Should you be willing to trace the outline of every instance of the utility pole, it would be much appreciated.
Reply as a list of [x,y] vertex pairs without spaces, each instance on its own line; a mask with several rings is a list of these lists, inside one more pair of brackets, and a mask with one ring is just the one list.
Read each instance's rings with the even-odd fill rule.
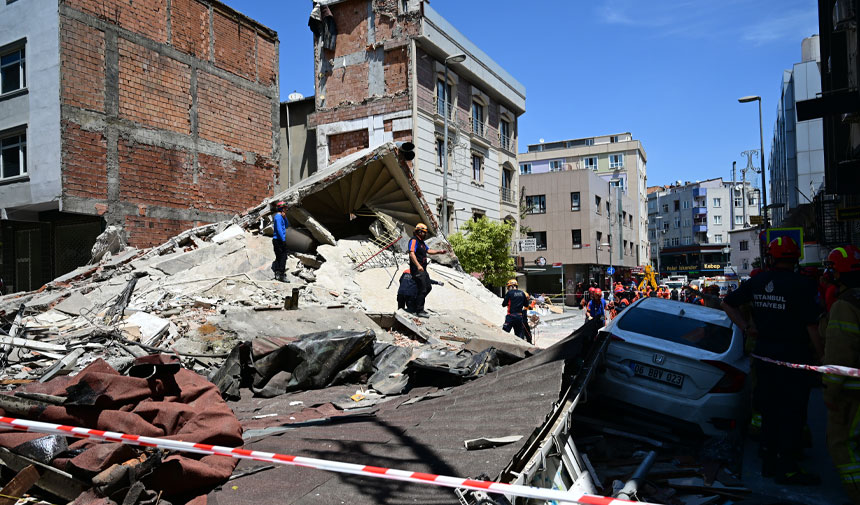
[[735,227],[734,218],[735,211],[734,210],[735,206],[734,205],[736,190],[736,161],[733,161],[732,166],[732,176],[730,194],[730,218],[731,222],[730,226],[730,230],[733,231]]

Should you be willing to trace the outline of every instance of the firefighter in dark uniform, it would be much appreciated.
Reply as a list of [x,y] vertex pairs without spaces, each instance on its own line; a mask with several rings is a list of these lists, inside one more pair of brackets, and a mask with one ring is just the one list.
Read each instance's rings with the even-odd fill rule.
[[411,312],[420,317],[426,318],[430,316],[424,309],[425,299],[431,288],[431,282],[428,274],[426,270],[428,260],[427,259],[427,254],[442,254],[447,251],[441,250],[433,250],[428,248],[424,241],[428,231],[427,225],[419,222],[415,227],[414,234],[408,243],[408,252],[410,263],[410,272],[417,287],[417,293],[414,299],[414,305]]
[[[820,356],[823,349],[818,333],[817,323],[819,310],[815,300],[816,288],[810,280],[794,271],[800,257],[800,248],[790,237],[779,237],[770,242],[767,250],[769,269],[752,278],[726,297],[721,307],[735,324],[750,338],[756,338],[754,354],[780,361],[809,364],[816,360],[809,346],[814,346]],[[802,471],[799,462],[802,452],[803,437],[809,394],[813,380],[810,372],[757,360],[754,364],[757,381],[754,393],[761,412],[761,445],[763,462],[762,473],[764,477],[773,477],[779,484],[814,485],[820,482],[818,475]],[[748,323],[739,307],[751,303],[752,323]]]
[[507,291],[501,305],[507,308],[507,313],[505,317],[505,321],[502,328],[506,332],[510,332],[512,328],[515,334],[520,338],[529,341],[527,337],[528,333],[526,327],[527,322],[524,315],[528,301],[528,297],[524,291],[518,289],[518,283],[515,279],[511,279],[506,283]]

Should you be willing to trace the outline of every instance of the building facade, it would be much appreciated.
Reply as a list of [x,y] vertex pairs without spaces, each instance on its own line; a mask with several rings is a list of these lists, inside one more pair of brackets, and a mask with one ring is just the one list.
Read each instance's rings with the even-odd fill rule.
[[[319,2],[311,17],[315,56],[315,110],[308,119],[308,129],[313,131],[319,169],[357,151],[389,141],[410,141],[415,145],[414,175],[425,198],[436,210],[441,223],[445,154],[448,161],[447,189],[449,228],[453,233],[463,222],[484,215],[491,219],[518,218],[516,155],[518,118],[525,110],[525,88],[441,16],[424,0],[328,0]],[[446,57],[465,54],[464,62],[450,62],[447,83],[444,70]],[[448,116],[448,152],[444,153],[444,120]]]
[[773,226],[780,226],[787,215],[799,207],[811,204],[816,195],[824,186],[824,161],[823,120],[819,118],[805,121],[797,121],[796,102],[817,98],[821,91],[819,36],[815,35],[802,40],[802,61],[793,65],[792,69],[783,72],[769,164],[770,178],[770,198],[772,203],[784,203],[785,207],[775,208],[770,212]]
[[519,154],[520,183],[527,212],[523,225],[529,229],[528,235],[536,240],[538,251],[517,253],[523,256],[529,289],[554,293],[560,292],[561,271],[558,266],[563,266],[566,292],[573,293],[576,283],[592,280],[603,282],[608,278],[607,267],[615,266],[617,278],[628,278],[632,269],[648,259],[648,246],[646,213],[646,155],[640,142],[629,133],[615,135],[529,145],[528,152]]
[[15,290],[33,289],[87,261],[96,236],[108,225],[124,226],[130,245],[142,247],[158,244],[186,227],[228,218],[272,194],[278,179],[278,40],[275,32],[214,0],[142,0],[138,1],[30,0],[0,3],[0,56],[2,63],[0,90],[0,140],[2,147],[0,171],[0,212],[2,231],[2,277]]
[[760,250],[759,239],[760,229],[756,227],[746,227],[729,231],[730,265],[735,274],[740,278],[749,276],[751,271],[755,268],[754,264],[760,255]]
[[730,262],[729,249],[729,232],[748,227],[751,216],[758,216],[758,191],[749,183],[733,182],[718,178],[694,183],[678,181],[675,185],[648,188],[648,234],[651,241],[651,263],[663,276],[681,274],[693,277],[722,274]]

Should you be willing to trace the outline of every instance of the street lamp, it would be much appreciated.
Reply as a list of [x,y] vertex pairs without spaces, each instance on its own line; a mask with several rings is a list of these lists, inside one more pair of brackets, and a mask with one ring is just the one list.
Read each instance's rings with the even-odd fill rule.
[[[656,233],[658,228],[658,223],[655,223],[655,239],[657,242],[658,255],[657,256],[657,276],[660,277],[661,275],[661,267],[660,263],[661,259],[660,257],[661,249],[661,239],[660,234]],[[659,221],[664,219],[664,217],[660,215],[656,215],[654,218],[655,221]],[[665,230],[660,229],[662,235],[665,233]],[[659,211],[659,195],[658,197],[658,213]]]
[[442,199],[442,216],[443,220],[442,227],[443,235],[447,238],[449,231],[449,224],[447,190],[448,168],[448,129],[449,115],[452,109],[450,104],[448,70],[448,66],[449,62],[460,63],[466,60],[466,54],[459,53],[454,55],[448,56],[444,61],[444,69],[445,79],[442,88],[444,95],[443,111],[444,119],[443,157],[444,163]]
[[746,96],[738,99],[739,103],[746,103],[756,101],[758,101],[760,133],[760,148],[761,166],[762,188],[762,196],[760,205],[762,212],[764,231],[769,227],[766,203],[767,198],[766,187],[765,159],[763,147],[763,131],[762,122],[761,101],[761,97],[756,95],[752,96]]
[[[607,213],[608,214],[609,228],[609,235],[608,239],[610,247],[609,250],[609,268],[612,269],[612,252],[611,248],[612,236],[612,216],[611,193],[612,184],[616,183],[616,199],[618,202],[619,235],[618,241],[619,245],[620,258],[622,259],[621,263],[623,263],[623,250],[621,246],[621,232],[623,225],[621,221],[621,207],[619,190],[622,179],[618,178],[614,178],[609,180],[608,181],[608,188],[607,201],[609,209]],[[610,298],[614,282],[614,273],[610,273]]]

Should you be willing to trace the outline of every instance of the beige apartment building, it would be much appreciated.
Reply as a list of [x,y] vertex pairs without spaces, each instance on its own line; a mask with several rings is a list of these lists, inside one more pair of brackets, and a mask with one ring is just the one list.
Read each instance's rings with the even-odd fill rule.
[[640,141],[633,139],[629,133],[529,145],[528,152],[519,154],[520,183],[528,210],[523,224],[530,229],[528,236],[535,239],[538,251],[516,253],[524,258],[526,284],[531,292],[561,293],[562,272],[567,294],[573,293],[576,283],[595,279],[603,285],[608,280],[607,267],[612,266],[616,269],[615,278],[630,279],[631,269],[647,263],[649,248],[647,228],[646,155]]

